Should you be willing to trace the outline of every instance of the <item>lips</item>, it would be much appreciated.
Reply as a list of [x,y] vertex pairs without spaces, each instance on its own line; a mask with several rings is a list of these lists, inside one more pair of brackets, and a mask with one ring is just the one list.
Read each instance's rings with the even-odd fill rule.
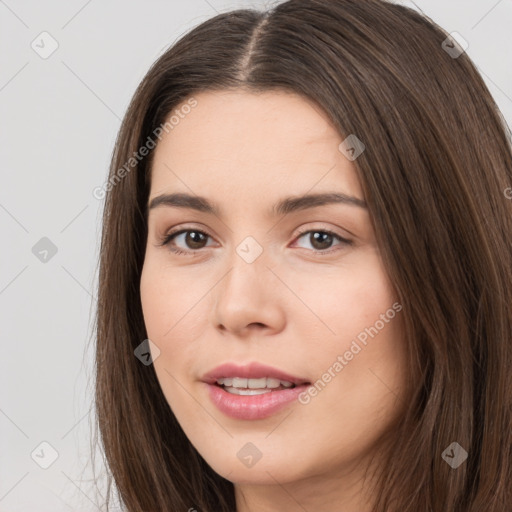
[[[298,402],[298,397],[311,383],[303,377],[296,376],[275,368],[254,362],[242,367],[232,363],[223,364],[204,375],[202,379],[212,402],[224,415],[240,420],[254,420],[263,419],[276,413],[294,402]],[[256,383],[265,382],[265,387],[255,388]],[[279,386],[275,387],[276,382],[280,382]],[[232,387],[232,385],[241,387]]]
[[276,368],[255,362],[242,366],[231,363],[225,363],[215,368],[203,376],[202,380],[208,384],[215,384],[219,379],[228,378],[237,378],[258,379],[267,378],[276,379],[280,381],[290,382],[296,386],[309,383],[308,379],[301,377],[292,375]]

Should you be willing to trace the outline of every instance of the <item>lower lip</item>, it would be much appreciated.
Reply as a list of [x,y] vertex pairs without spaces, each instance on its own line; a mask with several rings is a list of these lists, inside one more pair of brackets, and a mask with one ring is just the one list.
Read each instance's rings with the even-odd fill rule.
[[207,384],[210,398],[220,411],[233,418],[245,420],[254,420],[266,418],[278,412],[291,403],[298,400],[298,396],[310,386],[306,384],[292,388],[279,390],[257,395],[236,395],[228,392],[218,385],[212,384]]

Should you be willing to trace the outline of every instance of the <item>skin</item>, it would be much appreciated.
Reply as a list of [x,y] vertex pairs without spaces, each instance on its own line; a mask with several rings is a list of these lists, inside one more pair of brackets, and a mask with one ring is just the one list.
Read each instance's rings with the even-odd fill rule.
[[[220,205],[223,216],[163,205],[149,211],[147,247],[140,285],[142,305],[148,337],[161,352],[154,360],[156,375],[167,400],[189,440],[216,472],[234,483],[238,512],[301,511],[369,512],[373,499],[362,479],[368,461],[403,412],[405,381],[405,346],[401,316],[399,312],[349,361],[307,405],[295,402],[265,420],[239,420],[223,415],[210,400],[201,376],[222,363],[231,361],[241,364],[257,361],[315,382],[348,350],[355,337],[376,322],[398,301],[382,263],[368,209],[348,204],[329,204],[272,218],[267,212],[280,198],[318,192],[341,192],[365,200],[354,164],[337,148],[343,139],[320,108],[305,98],[284,91],[255,94],[241,91],[219,91],[196,94],[197,106],[170,131],[164,134],[155,151],[149,200],[163,193],[182,192],[203,196]],[[194,255],[178,255],[158,243],[174,228],[200,230],[209,236],[197,239],[179,235],[170,244]],[[254,238],[264,251],[253,263],[247,263],[235,250],[248,235]],[[245,467],[236,454],[249,441],[263,454],[254,467]],[[348,246],[334,237],[321,245],[310,233],[301,236],[299,230],[330,230],[354,243]]]

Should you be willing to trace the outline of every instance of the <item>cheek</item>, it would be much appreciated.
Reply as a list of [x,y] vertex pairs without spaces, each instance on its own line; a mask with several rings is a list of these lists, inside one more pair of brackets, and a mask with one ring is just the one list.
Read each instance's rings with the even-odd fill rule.
[[204,330],[208,316],[205,311],[206,301],[204,296],[208,289],[203,278],[193,279],[181,277],[179,270],[174,270],[160,264],[156,261],[150,259],[144,265],[141,276],[140,289],[142,310],[148,337],[167,353],[170,349],[178,355],[185,349],[190,346],[190,342],[199,337]]
[[[141,304],[148,338],[159,348],[161,354],[153,360],[153,366],[162,391],[171,409],[180,412],[180,417],[193,418],[197,415],[201,416],[201,412],[196,410],[195,403],[184,389],[189,386],[190,375],[188,375],[197,352],[197,344],[195,340],[204,332],[205,326],[200,324],[199,318],[204,322],[204,311],[199,307],[201,303],[195,297],[197,291],[189,287],[184,294],[183,283],[178,279],[170,279],[171,270],[149,258],[144,264],[140,284]],[[173,276],[178,274],[173,271]]]
[[394,408],[393,395],[404,389],[405,349],[401,308],[388,277],[375,252],[369,251],[358,256],[357,264],[335,269],[329,277],[313,280],[310,276],[301,283],[301,299],[313,309],[319,321],[314,321],[316,328],[303,329],[303,345],[301,359],[307,359],[316,375],[317,391],[310,397],[305,396],[304,401],[312,401],[311,406],[319,415],[324,406],[344,418],[346,410],[350,410],[350,416],[342,420],[356,432],[358,423],[364,426],[366,417],[384,416]]
[[141,305],[147,333],[149,338],[160,346],[157,342],[171,326],[172,314],[175,298],[175,293],[161,277],[159,270],[153,265],[145,263],[142,271],[140,285]]
[[370,338],[366,330],[377,324],[379,334],[390,335],[392,320],[382,323],[381,316],[389,312],[385,320],[397,316],[391,306],[397,301],[394,291],[376,251],[372,247],[353,254],[343,266],[333,267],[326,272],[318,273],[315,277],[310,273],[294,272],[294,279],[297,284],[297,295],[313,314],[306,316],[317,325],[317,332],[322,334],[308,338],[308,346],[314,354],[331,354],[350,349],[350,342],[359,335],[361,339]]

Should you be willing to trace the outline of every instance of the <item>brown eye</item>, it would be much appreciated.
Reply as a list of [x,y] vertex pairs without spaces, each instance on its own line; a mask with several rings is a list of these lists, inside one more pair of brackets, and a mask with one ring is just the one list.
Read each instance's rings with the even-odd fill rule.
[[[180,254],[194,254],[192,253],[207,246],[205,244],[210,235],[198,230],[189,229],[187,230],[181,230],[176,232],[172,232],[165,236],[161,244],[162,245],[168,245],[171,251]],[[175,240],[179,239],[179,237],[182,237],[180,241],[182,246],[184,245],[184,250],[175,246]]]
[[[328,254],[338,249],[329,250],[337,239],[340,246],[353,245],[352,241],[344,238],[331,231],[322,229],[303,231],[298,238],[299,241],[302,238],[306,239],[311,246],[313,251],[320,254],[324,253]],[[305,236],[309,234],[309,238]]]
[[184,241],[188,248],[193,249],[199,249],[204,247],[204,244],[208,236],[203,233],[199,231],[186,231]]
[[333,242],[334,237],[330,233],[315,231],[317,232],[310,232],[310,237],[309,239],[313,247],[319,250],[324,250],[329,248]]

